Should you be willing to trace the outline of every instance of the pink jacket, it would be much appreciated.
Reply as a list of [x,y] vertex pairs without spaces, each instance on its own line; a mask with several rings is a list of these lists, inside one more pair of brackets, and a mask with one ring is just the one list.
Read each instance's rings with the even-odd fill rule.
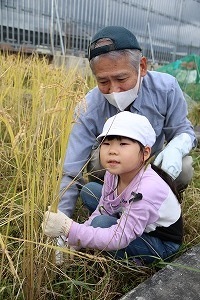
[[[146,169],[144,168],[140,171],[123,192],[121,195],[116,196],[114,191],[116,187],[117,176],[113,175],[108,172],[105,175],[102,196],[97,208],[87,221],[83,225],[73,221],[68,238],[68,243],[71,245],[102,250],[115,250],[125,248],[132,241],[143,234],[144,232],[148,233],[153,231],[160,226],[168,227],[176,222],[181,217],[181,208],[177,199],[167,184],[149,165]],[[118,213],[121,216],[118,220],[116,225],[114,225],[109,228],[93,228],[90,224],[93,218],[101,214],[107,214],[114,215]],[[142,199],[136,201],[132,201],[133,197],[133,193],[142,193]]]

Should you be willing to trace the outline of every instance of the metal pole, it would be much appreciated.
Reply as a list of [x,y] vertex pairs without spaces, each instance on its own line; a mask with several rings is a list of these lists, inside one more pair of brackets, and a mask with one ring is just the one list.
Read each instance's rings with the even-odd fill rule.
[[53,58],[55,53],[54,48],[54,27],[53,23],[54,15],[54,0],[52,0],[51,3],[51,29],[50,31],[51,43],[52,50]]
[[59,14],[58,13],[57,0],[55,0],[55,6],[57,21],[58,27],[60,38],[61,45],[62,55],[65,55],[64,44],[63,46],[62,32],[60,24]]
[[147,24],[149,37],[150,44],[151,50],[152,60],[153,66],[155,62],[154,57],[154,53],[152,41],[150,27],[149,21]]
[[147,56],[148,50],[147,43],[148,45],[148,29],[149,17],[151,5],[151,0],[149,0],[148,3],[147,16],[146,21],[146,25],[145,40],[145,50],[143,54],[145,55],[143,56]]
[[111,0],[107,0],[106,3],[106,11],[105,22],[105,26],[108,26],[109,22],[109,15],[110,9],[110,5],[109,1]]
[[180,8],[178,18],[177,33],[175,45],[174,47],[173,60],[174,62],[176,59],[177,47],[178,47],[180,32],[181,20],[182,14],[183,4],[183,0],[181,0]]

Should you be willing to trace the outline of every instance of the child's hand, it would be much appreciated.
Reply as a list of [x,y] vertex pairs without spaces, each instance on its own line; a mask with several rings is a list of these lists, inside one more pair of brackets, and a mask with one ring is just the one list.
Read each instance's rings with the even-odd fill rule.
[[57,213],[52,212],[49,210],[47,211],[46,211],[44,216],[44,220],[42,224],[42,227],[44,234],[50,237],[57,237],[61,235],[63,235],[66,237],[68,236],[72,222],[74,222],[70,218],[60,211],[59,212],[59,209]]

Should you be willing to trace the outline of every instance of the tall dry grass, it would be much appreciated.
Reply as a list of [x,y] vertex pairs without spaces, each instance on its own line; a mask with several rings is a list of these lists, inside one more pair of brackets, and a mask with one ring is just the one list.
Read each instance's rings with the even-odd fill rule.
[[[66,261],[63,267],[56,267],[54,260],[54,252],[57,247],[55,242],[46,238],[42,235],[41,226],[43,215],[49,204],[57,205],[59,184],[62,173],[62,166],[69,134],[73,120],[73,110],[78,101],[82,98],[93,83],[88,87],[88,80],[79,75],[76,69],[66,71],[63,67],[55,68],[44,58],[40,59],[36,56],[28,57],[0,55],[0,122],[0,247],[1,251],[0,276],[0,299],[23,299],[27,300],[58,299],[100,299],[104,300],[117,299],[155,271],[146,267],[136,267],[127,262],[120,263],[106,257],[97,251],[93,252],[77,253],[74,259],[66,258],[69,250],[65,248]],[[185,245],[195,244],[199,239],[199,187],[195,182],[199,180],[199,172],[195,171],[195,181],[187,191],[183,205],[186,230]],[[195,152],[195,169],[199,171],[199,152]],[[80,216],[86,213],[80,204],[77,208],[76,215]]]

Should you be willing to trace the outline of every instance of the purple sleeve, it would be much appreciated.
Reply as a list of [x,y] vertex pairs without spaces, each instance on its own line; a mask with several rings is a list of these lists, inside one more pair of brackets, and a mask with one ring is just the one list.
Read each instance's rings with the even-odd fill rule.
[[[133,201],[126,209],[123,213],[121,217],[118,221],[116,225],[114,225],[109,228],[94,228],[91,226],[87,226],[87,224],[79,224],[74,221],[71,227],[68,239],[69,244],[74,245],[79,245],[85,248],[87,247],[102,250],[116,250],[121,249],[129,245],[130,242],[143,233],[146,226],[149,222],[153,222],[157,219],[157,215],[156,210],[151,204],[146,203],[143,200],[137,203],[134,203],[134,210],[133,207]],[[144,210],[144,205],[146,206]]]

